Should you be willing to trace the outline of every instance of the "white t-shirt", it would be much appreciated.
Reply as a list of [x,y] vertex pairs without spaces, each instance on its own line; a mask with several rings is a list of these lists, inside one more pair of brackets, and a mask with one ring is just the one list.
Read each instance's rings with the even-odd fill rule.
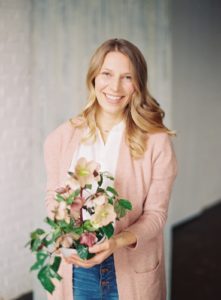
[[[90,142],[80,144],[77,150],[73,155],[71,164],[69,170],[74,171],[76,163],[79,158],[84,157],[88,160],[93,160],[99,163],[101,167],[100,171],[106,171],[110,172],[114,177],[115,175],[117,162],[119,151],[120,144],[123,132],[125,125],[124,121],[122,121],[115,125],[110,131],[105,144],[101,136],[99,129],[97,127],[97,138],[94,143]],[[85,135],[88,129],[85,129]]]

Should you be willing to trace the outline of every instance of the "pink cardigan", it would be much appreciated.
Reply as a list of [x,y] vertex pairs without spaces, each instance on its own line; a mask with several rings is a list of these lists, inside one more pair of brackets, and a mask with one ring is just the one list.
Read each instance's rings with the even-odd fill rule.
[[[130,154],[128,146],[126,145],[125,138],[122,138],[119,154],[115,180],[115,187],[119,192],[120,196],[130,200],[133,206],[133,210],[125,217],[118,222],[115,229],[116,233],[125,230],[132,232],[137,236],[137,244],[135,248],[124,247],[114,253],[114,257],[119,297],[120,300],[166,300],[163,240],[163,230],[167,217],[168,205],[173,185],[177,172],[177,163],[172,143],[169,136],[165,133],[158,133],[149,135],[148,144],[148,148],[143,158],[138,160],[133,160]],[[68,169],[70,165],[73,153],[76,150],[82,136],[82,130],[76,128],[68,121],[62,124],[47,136],[44,146],[44,152],[47,177],[47,184],[46,203],[49,215],[54,205],[53,195],[56,188],[63,184]],[[62,282],[56,283],[56,289],[53,296],[48,295],[48,300],[73,300],[72,289],[72,265],[66,264],[63,260],[59,272],[63,278]]]

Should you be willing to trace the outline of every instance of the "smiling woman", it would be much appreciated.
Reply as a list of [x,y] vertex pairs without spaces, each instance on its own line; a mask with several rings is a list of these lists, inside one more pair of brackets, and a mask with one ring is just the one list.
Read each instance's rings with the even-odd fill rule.
[[[106,119],[106,115],[110,115],[110,117],[114,118],[117,124],[123,117],[124,111],[129,102],[130,101],[135,89],[132,79],[132,75],[130,75],[132,71],[132,66],[130,61],[128,57],[123,54],[119,52],[109,52],[106,56],[103,63],[102,67],[99,73],[95,79],[95,92],[97,100],[99,105],[97,115],[98,124],[102,131],[102,118]],[[110,128],[105,128],[106,130],[110,130]]]
[[[114,236],[99,244],[95,244],[88,249],[96,255],[92,258],[84,261],[74,253],[68,258],[64,258],[59,272],[63,278],[62,282],[58,283],[54,294],[48,299],[59,300],[111,299],[130,300],[138,299],[159,300],[164,300],[166,296],[165,285],[163,231],[166,220],[169,200],[177,170],[177,164],[172,142],[170,138],[174,133],[163,124],[164,113],[159,104],[150,94],[147,88],[147,67],[145,59],[139,49],[129,41],[121,39],[112,39],[103,43],[95,52],[91,59],[87,75],[87,84],[89,92],[89,102],[80,115],[62,124],[49,135],[45,142],[45,160],[48,178],[46,202],[49,214],[52,216],[56,204],[53,198],[54,192],[65,180],[66,170],[72,171],[80,157],[99,162],[101,169],[110,172],[115,179],[113,187],[119,191],[119,197],[131,200],[133,209],[124,219],[116,223]],[[99,209],[92,217],[95,223],[101,218]],[[109,214],[109,205],[105,211]]]

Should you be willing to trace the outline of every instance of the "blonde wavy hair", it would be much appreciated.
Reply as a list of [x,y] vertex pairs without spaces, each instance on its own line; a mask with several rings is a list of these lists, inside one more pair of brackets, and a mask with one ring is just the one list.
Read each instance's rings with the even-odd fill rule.
[[89,102],[88,103],[80,115],[79,115],[81,122],[75,122],[75,118],[71,119],[71,122],[74,126],[79,127],[87,125],[89,128],[89,134],[82,140],[85,142],[91,138],[94,142],[96,138],[96,121],[95,117],[98,106],[98,102],[95,93],[95,79],[99,72],[103,64],[106,55],[110,52],[117,51],[127,56],[131,60],[133,71],[133,82],[135,90],[131,99],[124,111],[124,115],[126,126],[126,140],[133,158],[141,158],[147,149],[148,134],[161,132],[165,132],[171,135],[176,135],[175,131],[169,130],[163,123],[163,119],[165,115],[159,104],[150,94],[147,87],[147,81],[148,77],[147,66],[145,59],[141,52],[135,45],[128,41],[123,39],[111,39],[104,42],[95,52],[90,61],[86,79],[87,86],[89,93],[88,98]]

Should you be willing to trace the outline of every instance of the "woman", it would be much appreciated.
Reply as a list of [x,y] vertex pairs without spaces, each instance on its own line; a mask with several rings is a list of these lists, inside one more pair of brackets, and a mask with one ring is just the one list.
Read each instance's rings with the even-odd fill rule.
[[48,298],[55,300],[82,300],[86,299],[155,300],[162,300],[166,298],[163,242],[163,230],[167,216],[168,204],[173,184],[177,171],[177,165],[172,143],[169,137],[175,133],[164,126],[163,121],[164,113],[155,99],[151,97],[147,87],[147,67],[144,57],[138,48],[128,41],[121,39],[112,39],[103,43],[96,51],[91,60],[87,76],[87,83],[89,91],[89,102],[81,115],[66,122],[53,131],[47,138],[45,144],[45,160],[48,178],[46,203],[50,215],[55,203],[53,197],[55,189],[64,182],[67,171],[76,161],[78,157],[83,156],[100,162],[103,169],[111,171],[115,178],[114,184],[121,197],[128,199],[132,202],[133,210],[126,216],[116,223],[114,237],[90,248],[90,252],[97,254],[92,258],[85,261],[74,255],[62,262],[60,273],[63,279],[57,286],[55,293]]

